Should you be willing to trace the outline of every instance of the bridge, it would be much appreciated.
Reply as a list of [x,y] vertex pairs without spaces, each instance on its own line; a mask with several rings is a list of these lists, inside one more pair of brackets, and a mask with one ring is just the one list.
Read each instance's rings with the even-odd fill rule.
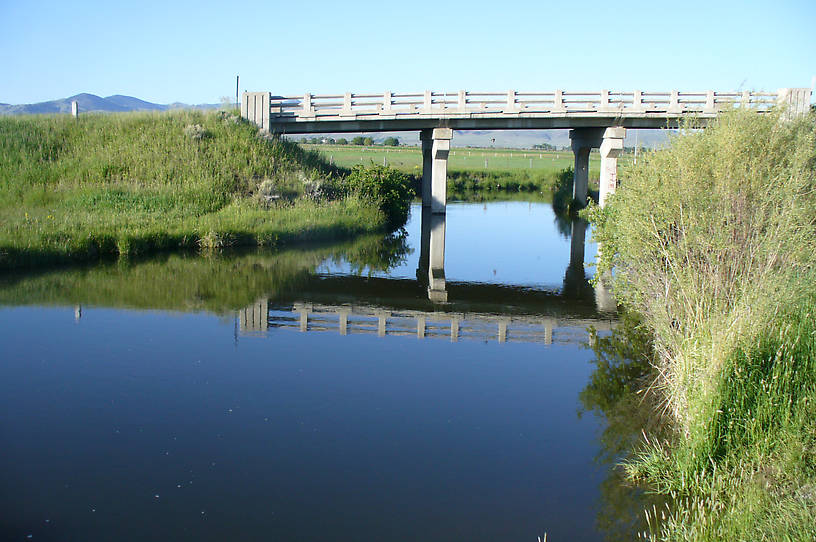
[[525,92],[438,92],[363,94],[348,93],[332,95],[273,96],[270,92],[244,92],[241,104],[241,117],[256,123],[263,132],[281,134],[404,131],[420,131],[423,158],[422,203],[436,213],[445,213],[447,162],[453,130],[553,129],[570,129],[571,146],[574,154],[574,198],[583,202],[587,199],[589,155],[592,148],[599,148],[601,153],[600,205],[617,188],[617,159],[622,151],[626,129],[651,128],[677,128],[686,119],[694,119],[703,125],[723,111],[735,107],[748,107],[765,112],[780,104],[786,105],[792,115],[803,114],[810,109],[811,88],[784,88],[776,92],[681,92],[676,90],[660,92],[577,91]]

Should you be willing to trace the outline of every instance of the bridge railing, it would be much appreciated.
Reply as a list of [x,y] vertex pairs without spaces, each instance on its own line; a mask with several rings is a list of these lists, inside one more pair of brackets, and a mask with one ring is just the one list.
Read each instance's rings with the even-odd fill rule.
[[557,115],[584,114],[644,115],[653,114],[670,116],[688,114],[715,115],[725,109],[736,107],[749,107],[764,111],[783,101],[791,101],[789,91],[798,89],[783,89],[779,93],[759,92],[718,92],[714,91],[686,92],[674,91],[662,92],[646,92],[637,90],[629,92],[609,91],[583,91],[521,92],[512,90],[504,92],[437,92],[361,94],[349,93],[328,95],[306,94],[298,96],[271,96],[270,107],[272,120],[289,117],[298,120],[340,120],[347,118],[425,116],[550,114]]

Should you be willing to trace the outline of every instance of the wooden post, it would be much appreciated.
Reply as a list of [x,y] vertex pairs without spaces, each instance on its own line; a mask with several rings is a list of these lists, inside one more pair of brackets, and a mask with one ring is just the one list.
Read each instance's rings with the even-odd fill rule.
[[78,118],[79,112],[78,102],[76,101],[72,101],[71,104],[71,113],[72,117],[77,118]]

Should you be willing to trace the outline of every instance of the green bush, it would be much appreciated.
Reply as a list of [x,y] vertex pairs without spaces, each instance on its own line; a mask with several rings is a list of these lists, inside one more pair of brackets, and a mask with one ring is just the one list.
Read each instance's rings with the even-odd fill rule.
[[394,229],[404,225],[407,220],[413,195],[413,191],[407,175],[387,166],[371,165],[367,166],[359,165],[354,167],[344,182],[347,189],[376,204],[384,214],[389,227]]

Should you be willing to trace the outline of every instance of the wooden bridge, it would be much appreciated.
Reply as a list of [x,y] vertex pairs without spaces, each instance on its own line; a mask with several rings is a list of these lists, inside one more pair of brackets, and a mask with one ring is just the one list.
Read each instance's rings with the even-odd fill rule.
[[617,158],[621,152],[626,129],[647,128],[677,128],[684,119],[696,119],[701,125],[725,110],[735,107],[748,107],[765,112],[780,104],[787,106],[791,115],[803,114],[810,109],[811,90],[807,88],[784,88],[776,92],[721,92],[710,90],[696,92],[666,91],[579,91],[519,92],[514,90],[499,92],[435,92],[360,94],[350,93],[322,95],[307,93],[297,96],[274,96],[269,92],[244,92],[241,105],[241,116],[257,124],[263,132],[283,134],[355,132],[421,131],[423,158],[423,205],[438,213],[445,213],[447,159],[454,130],[551,129],[568,127],[575,157],[574,178],[574,197],[583,203],[587,199],[589,152],[593,147],[601,150],[600,195],[601,206],[617,186]]

